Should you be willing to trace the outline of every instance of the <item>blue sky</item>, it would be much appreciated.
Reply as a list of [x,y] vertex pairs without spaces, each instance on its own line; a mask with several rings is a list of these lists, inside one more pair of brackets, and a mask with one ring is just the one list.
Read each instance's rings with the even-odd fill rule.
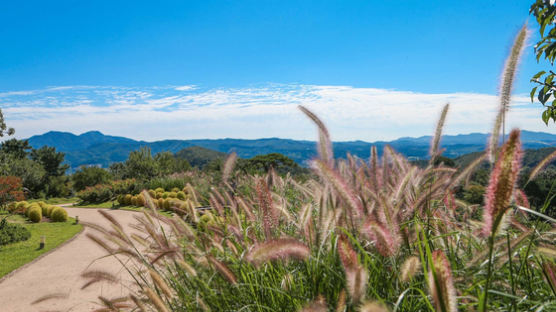
[[452,124],[447,126],[447,133],[487,132],[494,117],[499,76],[514,35],[526,20],[530,20],[532,36],[521,66],[515,91],[516,101],[509,125],[555,133],[555,126],[546,127],[540,120],[540,104],[528,104],[525,96],[531,88],[529,78],[541,68],[534,59],[532,45],[538,37],[534,21],[528,15],[529,1],[258,1],[128,1],[55,1],[3,2],[0,6],[0,37],[4,47],[0,51],[0,106],[21,138],[50,130],[80,132],[91,130],[149,140],[165,138],[269,137],[314,138],[312,126],[294,109],[297,104],[308,105],[329,124],[334,138],[341,140],[374,140],[428,134],[433,129],[436,113],[445,101],[453,102]]

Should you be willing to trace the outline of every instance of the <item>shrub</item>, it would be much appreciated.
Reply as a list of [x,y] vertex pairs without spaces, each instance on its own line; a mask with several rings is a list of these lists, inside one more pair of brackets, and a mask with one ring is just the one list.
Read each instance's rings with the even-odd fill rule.
[[29,211],[28,216],[31,222],[36,223],[37,223],[41,222],[42,218],[42,209],[39,207],[41,206],[33,206]]
[[158,199],[164,198],[163,197],[163,193],[162,192],[158,192],[158,194],[157,192],[155,198]]
[[22,182],[21,178],[13,176],[0,176],[0,208],[6,204],[12,201],[16,201],[23,200],[24,198]]
[[43,202],[39,202],[39,206],[41,207],[41,212],[43,216],[48,216],[48,209],[49,205]]
[[142,194],[139,194],[136,199],[136,206],[140,207],[144,207],[145,205],[145,199]]
[[176,197],[181,200],[185,200],[186,199],[186,195],[183,191],[179,191],[178,193],[177,191],[177,195]]
[[165,192],[162,194],[162,198],[166,199],[167,198],[168,198],[170,193],[169,192]]
[[90,187],[88,187],[81,191],[77,193],[77,197],[79,197],[83,202],[90,203],[99,203],[106,202],[112,199],[114,194],[112,186],[104,184],[101,184]]
[[16,211],[20,213],[25,213],[26,208],[28,203],[25,201],[20,201],[22,202],[18,202],[16,206]]
[[163,193],[166,191],[162,188],[159,187],[154,190],[156,193]]
[[14,202],[16,201],[9,203],[7,207],[7,209],[9,213],[14,213],[16,211],[18,202]]
[[163,205],[164,210],[170,210],[171,204],[171,203],[170,199],[165,199],[164,198]]
[[171,198],[177,198],[177,193],[172,191],[173,192],[169,192],[168,197]]
[[176,187],[175,187],[171,189],[171,193],[172,192],[176,193],[180,191],[180,189]]
[[165,199],[161,198],[158,198],[157,201],[157,205],[159,209],[164,209],[164,203]]
[[52,210],[56,207],[58,207],[53,205],[48,205],[46,209],[46,214],[42,214],[45,215],[50,218],[51,216]]
[[149,189],[151,190],[148,190],[149,195],[153,198],[157,197],[156,196],[156,194],[155,190]]
[[42,209],[37,203],[33,203],[33,204],[28,205],[26,210],[25,212],[25,216],[29,217],[30,212],[33,210],[37,209],[41,211],[42,214]]
[[9,244],[21,241],[24,241],[30,238],[31,234],[29,230],[22,226],[18,224],[13,224],[9,223],[3,218],[0,222],[0,246]]
[[51,220],[54,222],[65,222],[68,220],[68,216],[67,212],[64,208],[60,207],[56,207],[52,210],[51,215]]
[[121,194],[117,196],[117,201],[121,207],[122,206],[125,204],[125,195]]
[[131,200],[130,202],[132,206],[137,206],[137,196],[132,196]]
[[131,205],[132,203],[132,198],[133,196],[129,194],[126,194],[124,198],[124,204],[127,205]]

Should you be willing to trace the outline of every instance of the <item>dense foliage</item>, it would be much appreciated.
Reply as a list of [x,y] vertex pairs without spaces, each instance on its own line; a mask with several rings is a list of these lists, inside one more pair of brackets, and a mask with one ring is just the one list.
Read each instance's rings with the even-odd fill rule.
[[[530,13],[536,18],[539,28],[540,40],[534,45],[537,61],[544,59],[550,62],[551,68],[556,58],[556,24],[555,20],[556,14],[556,6],[553,1],[543,0],[535,0],[530,9]],[[556,88],[554,80],[556,75],[552,70],[548,69],[539,72],[532,77],[531,81],[537,85],[531,90],[531,100],[534,101],[535,95],[544,108],[542,115],[542,120],[548,125],[550,118],[556,123]]]
[[72,175],[71,179],[73,183],[73,189],[77,192],[84,190],[86,187],[93,186],[99,184],[104,184],[110,182],[112,178],[111,174],[106,170],[102,168],[96,167],[82,167]]
[[12,176],[0,176],[0,210],[4,209],[7,203],[15,201],[19,201],[24,199],[24,197],[21,180],[20,178]]
[[8,223],[4,217],[0,222],[0,246],[22,241],[29,239],[31,235],[29,231],[24,227],[20,225],[16,224]]

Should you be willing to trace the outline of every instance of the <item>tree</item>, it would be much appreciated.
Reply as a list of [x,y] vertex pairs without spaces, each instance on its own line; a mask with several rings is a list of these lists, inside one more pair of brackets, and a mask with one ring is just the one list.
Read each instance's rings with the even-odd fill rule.
[[128,159],[124,162],[125,170],[123,176],[126,179],[131,178],[135,178],[139,180],[149,180],[157,176],[158,176],[158,165],[151,153],[151,149],[147,147],[141,147],[141,150],[130,152]]
[[69,179],[65,174],[70,165],[63,164],[65,155],[61,152],[56,152],[56,148],[45,146],[39,149],[32,150],[30,155],[32,160],[36,162],[42,166],[45,172],[45,174],[42,182],[44,187],[34,196],[60,197],[69,195],[70,191],[70,188],[68,184]]
[[4,137],[5,135],[10,136],[14,135],[15,133],[15,132],[14,128],[8,128],[5,122],[2,112],[0,108],[0,137]]
[[[556,6],[547,0],[536,0],[532,5],[529,13],[534,15],[540,27],[539,30],[541,38],[535,45],[535,52],[538,63],[542,57],[553,65],[556,58],[556,24],[555,20],[556,14]],[[534,75],[530,81],[536,84],[530,94],[532,102],[536,96],[545,109],[542,115],[542,120],[548,125],[550,118],[556,123],[556,86],[554,80],[556,73],[551,70],[545,71],[543,70]]]
[[0,152],[10,154],[19,159],[27,157],[32,149],[32,148],[29,144],[28,140],[18,140],[13,138],[3,142],[0,146]]
[[63,164],[64,160],[65,154],[61,152],[56,152],[56,148],[52,147],[45,146],[41,148],[31,151],[31,159],[38,162],[42,165],[46,172],[47,176],[60,176],[64,175],[67,169],[69,169],[69,165]]
[[8,203],[14,201],[20,201],[24,199],[22,181],[20,178],[13,176],[0,176],[0,207],[4,207]]
[[87,167],[83,166],[77,171],[72,175],[73,189],[78,192],[84,189],[89,186],[93,186],[99,184],[104,184],[110,182],[112,177],[110,173],[106,170],[102,168],[96,167]]
[[157,163],[160,175],[167,175],[178,172],[183,172],[189,170],[191,167],[188,161],[184,159],[180,159],[176,157],[170,152],[162,152],[155,155],[155,160]]
[[284,155],[279,153],[272,153],[264,155],[258,155],[252,158],[248,159],[244,159],[238,160],[237,167],[241,170],[246,173],[253,174],[260,174],[267,173],[272,167],[277,173],[282,174],[290,173],[294,175],[306,173],[307,170],[299,166],[296,162]]

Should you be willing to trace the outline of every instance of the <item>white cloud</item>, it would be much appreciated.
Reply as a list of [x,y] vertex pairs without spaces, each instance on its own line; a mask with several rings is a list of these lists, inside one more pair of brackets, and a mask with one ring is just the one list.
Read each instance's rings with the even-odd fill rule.
[[[343,86],[287,85],[271,84],[261,87],[204,89],[194,86],[137,88],[123,87],[79,86],[51,87],[46,89],[0,93],[0,104],[9,125],[15,127],[17,137],[26,137],[52,130],[80,133],[91,130],[99,130],[105,133],[146,140],[168,139],[221,138],[225,137],[246,138],[278,137],[315,140],[315,129],[309,120],[297,109],[297,105],[305,105],[322,118],[328,126],[334,140],[389,140],[404,136],[418,136],[431,134],[441,107],[447,102],[452,103],[444,133],[451,134],[490,131],[498,103],[495,95],[464,93],[431,94],[392,90]],[[553,125],[546,127],[540,119],[541,107],[538,103],[530,103],[528,96],[515,96],[507,120],[508,128],[517,127],[529,130],[556,133],[556,129]]]

